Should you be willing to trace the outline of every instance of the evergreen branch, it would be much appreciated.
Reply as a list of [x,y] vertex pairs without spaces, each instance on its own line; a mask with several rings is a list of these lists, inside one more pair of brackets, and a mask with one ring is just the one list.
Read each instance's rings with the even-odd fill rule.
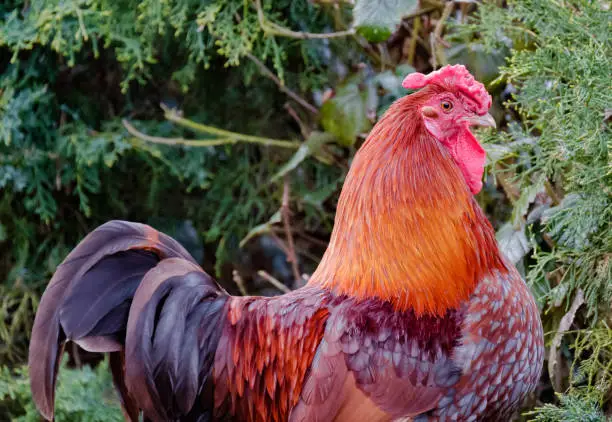
[[338,38],[355,35],[356,33],[355,29],[351,29],[342,31],[327,33],[314,33],[294,31],[271,22],[267,21],[264,15],[263,9],[261,5],[261,0],[255,0],[255,4],[257,11],[258,20],[261,28],[266,34],[291,38],[302,39],[323,39]]
[[294,100],[303,107],[314,114],[318,114],[318,109],[314,106],[284,85],[280,79],[262,62],[258,58],[249,53],[245,56],[249,59],[259,68],[262,74],[270,79],[277,85],[280,90]]
[[178,145],[197,147],[211,147],[239,143],[237,142],[257,143],[270,146],[278,146],[288,148],[298,148],[300,143],[293,143],[290,141],[282,141],[265,138],[251,137],[245,138],[245,135],[230,132],[233,136],[220,137],[215,139],[199,140],[190,140],[182,138],[171,138],[152,136],[144,133],[138,130],[124,118],[122,121],[123,125],[129,133],[139,139],[153,143],[173,146]]

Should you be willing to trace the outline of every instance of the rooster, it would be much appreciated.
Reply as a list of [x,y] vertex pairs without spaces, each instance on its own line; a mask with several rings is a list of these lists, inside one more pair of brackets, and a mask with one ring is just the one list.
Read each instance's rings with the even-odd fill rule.
[[218,420],[277,421],[508,420],[537,384],[543,361],[543,335],[538,309],[526,284],[498,248],[492,227],[472,196],[481,190],[485,153],[469,127],[496,125],[489,113],[491,95],[460,65],[446,67],[426,75],[414,72],[406,77],[402,86],[416,91],[396,101],[378,122],[355,157],[341,193],[330,243],[319,266],[305,287],[278,297],[234,297],[227,294],[176,241],[144,224],[111,220],[88,235],[57,269],[42,297],[35,319],[29,352],[29,367],[34,401],[44,418],[54,418],[54,392],[60,354],[67,340],[89,351],[110,353],[110,366],[126,419],[137,422],[142,412],[146,420],[214,421]]

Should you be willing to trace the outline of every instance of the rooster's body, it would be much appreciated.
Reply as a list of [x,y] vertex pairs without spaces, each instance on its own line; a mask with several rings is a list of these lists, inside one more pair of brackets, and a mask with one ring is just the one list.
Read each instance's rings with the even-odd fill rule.
[[61,348],[68,339],[90,351],[111,352],[111,370],[128,419],[137,420],[140,409],[151,420],[330,421],[457,420],[507,420],[538,382],[543,356],[542,329],[535,301],[515,268],[502,257],[496,245],[493,230],[471,195],[479,190],[483,153],[468,129],[470,122],[482,121],[491,97],[460,67],[449,67],[428,76],[413,74],[407,78],[408,87],[426,88],[395,103],[373,130],[353,162],[342,192],[330,245],[307,286],[279,297],[232,297],[220,288],[176,241],[142,224],[112,221],[93,231],[61,264],[41,300],[30,347],[30,367],[34,397],[45,418],[53,417],[54,384]]

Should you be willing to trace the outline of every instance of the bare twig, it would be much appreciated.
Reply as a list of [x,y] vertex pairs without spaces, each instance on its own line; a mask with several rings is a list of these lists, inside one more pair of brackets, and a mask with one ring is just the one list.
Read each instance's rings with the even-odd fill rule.
[[332,4],[335,6],[336,6],[341,3],[344,3],[353,5],[355,1],[351,0],[314,0],[314,3],[325,4]]
[[359,34],[355,34],[354,38],[355,40],[369,57],[373,60],[374,65],[379,66],[382,64],[382,59],[373,47],[363,36]]
[[165,115],[167,119],[185,127],[195,130],[219,136],[219,138],[202,140],[189,140],[182,138],[167,138],[148,135],[138,130],[127,120],[123,118],[122,122],[127,131],[135,137],[148,142],[167,145],[181,145],[197,147],[206,147],[233,144],[241,142],[250,143],[255,143],[264,145],[295,149],[299,148],[300,143],[292,141],[259,137],[232,132],[201,124],[192,121],[178,116],[174,110],[170,110],[164,106]]
[[422,8],[414,12],[407,15],[403,16],[403,19],[409,19],[419,17],[442,8],[444,4],[440,4],[440,5],[429,7]]
[[543,240],[550,246],[548,247],[554,248],[555,246],[555,242],[547,233],[543,232],[542,235]]
[[167,145],[182,145],[200,147],[216,146],[229,144],[233,144],[239,142],[235,139],[223,139],[201,140],[187,140],[183,138],[169,138],[153,136],[145,134],[139,131],[124,118],[122,122],[127,131],[135,137],[148,142]]
[[384,71],[387,67],[388,66],[392,68],[393,67],[393,63],[388,49],[386,43],[378,43],[377,46],[379,54],[379,56],[381,60],[381,70]]
[[546,191],[549,197],[551,198],[553,205],[558,205],[561,201],[561,199],[552,185],[549,180],[545,180],[544,185]]
[[576,313],[578,309],[584,302],[584,295],[582,290],[578,289],[571,306],[568,312],[564,315],[559,324],[559,328],[554,337],[550,347],[548,366],[549,375],[551,380],[551,383],[555,391],[562,392],[561,377],[559,363],[561,356],[560,347],[563,336],[570,328],[575,318]]
[[[287,246],[283,240],[278,236],[274,230],[269,233],[269,234],[286,256],[289,256],[289,250]],[[281,229],[283,233],[284,233],[284,229]]]
[[297,257],[295,250],[295,245],[290,223],[290,210],[289,206],[290,190],[290,185],[288,177],[286,175],[284,179],[282,203],[281,204],[281,214],[288,245],[288,254],[287,259],[291,264],[294,280],[294,287],[300,287],[295,284],[300,282],[301,278],[298,266]]
[[308,138],[310,134],[310,129],[306,126],[297,113],[289,103],[285,103],[284,107],[292,118],[295,120],[298,125],[300,129],[300,131],[304,139],[309,139]]
[[[299,244],[296,244],[296,252],[301,256],[312,261],[312,262],[317,263],[317,264],[321,262],[321,257],[308,251],[306,248],[302,247],[301,248]],[[302,275],[299,280],[302,283],[303,279],[303,275]],[[298,286],[300,287],[304,284],[301,284]]]
[[254,63],[258,67],[262,74],[272,80],[278,87],[281,91],[294,100],[303,107],[312,113],[317,114],[318,112],[317,108],[315,107],[297,94],[285,86],[279,78],[262,62],[256,57],[249,53],[245,56]]
[[232,273],[232,277],[242,295],[244,296],[248,296],[248,293],[243,280],[241,276],[238,271],[234,269]]
[[257,273],[259,276],[263,278],[279,290],[285,293],[287,293],[291,292],[291,290],[281,282],[263,270],[259,270]]
[[441,37],[442,32],[446,21],[448,19],[454,8],[454,1],[450,1],[446,3],[441,16],[436,25],[434,32],[430,36],[431,49],[432,63],[433,68],[436,69],[438,66],[438,50],[437,45]]
[[[328,241],[322,240],[314,237],[306,233],[302,230],[298,230],[294,233],[301,237],[305,240],[307,241],[315,244],[322,247],[327,247],[329,243]],[[279,232],[284,230],[280,228],[279,228],[274,228],[273,231],[277,231]]]
[[251,143],[257,143],[269,146],[274,146],[297,149],[300,145],[300,143],[295,141],[283,140],[269,138],[243,134],[230,131],[198,123],[180,116],[175,109],[171,109],[161,103],[160,106],[164,112],[164,117],[169,120],[182,126],[192,130],[237,140],[237,141]]
[[261,0],[255,0],[255,6],[257,10],[258,21],[263,31],[268,34],[273,35],[299,39],[322,39],[339,38],[353,35],[357,32],[353,29],[342,31],[327,33],[314,33],[293,31],[271,22],[267,21],[264,15],[263,9],[261,5]]
[[434,33],[435,38],[437,39],[441,38],[443,28],[446,21],[448,19],[454,8],[454,1],[450,1],[446,3],[441,16],[435,28]]
[[414,67],[414,61],[417,43],[419,37],[419,33],[421,26],[421,17],[415,17],[411,31],[412,31],[411,37],[409,43],[408,57],[407,60],[410,65]]
[[[519,188],[512,183],[510,179],[514,176],[514,172],[511,170],[506,170],[499,162],[495,164],[495,168],[497,171],[495,174],[496,179],[498,180],[504,191],[507,197],[513,205],[519,198],[520,196]],[[506,172],[512,172],[508,177],[506,174]]]

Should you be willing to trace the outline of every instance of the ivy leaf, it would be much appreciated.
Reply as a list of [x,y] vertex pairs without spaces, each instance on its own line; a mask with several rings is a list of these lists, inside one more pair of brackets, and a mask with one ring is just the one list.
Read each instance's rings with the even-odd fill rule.
[[284,165],[281,168],[271,179],[271,181],[275,181],[287,174],[294,169],[310,155],[317,154],[322,146],[335,140],[335,136],[329,133],[314,131],[304,143],[299,148],[289,161]]
[[396,27],[401,21],[402,17],[417,10],[418,8],[418,0],[357,0],[353,11],[354,21],[354,25],[358,32],[371,42],[378,42],[385,41],[392,34]]
[[338,89],[334,97],[324,103],[320,110],[321,120],[321,124],[326,131],[336,136],[340,145],[347,146],[353,145],[358,135],[363,132],[368,131],[371,127],[371,122],[368,115],[375,113],[378,99],[376,93],[376,87],[372,80],[364,80],[362,76],[358,75],[349,79],[347,82]]

